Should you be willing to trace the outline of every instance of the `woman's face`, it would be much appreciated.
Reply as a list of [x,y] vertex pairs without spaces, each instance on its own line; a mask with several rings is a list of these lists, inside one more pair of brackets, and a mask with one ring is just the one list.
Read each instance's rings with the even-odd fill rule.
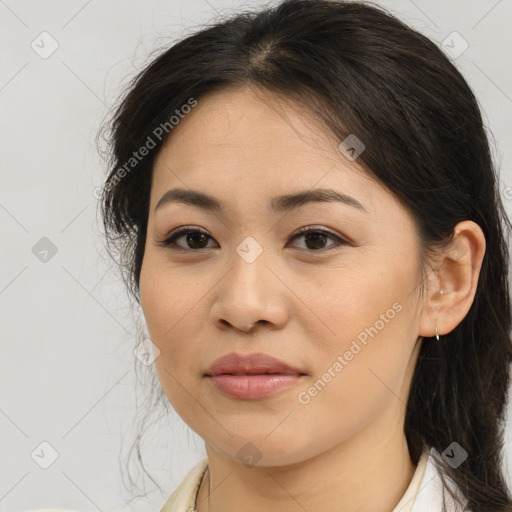
[[[418,240],[413,218],[390,193],[362,171],[338,146],[338,142],[308,115],[268,94],[246,88],[216,93],[199,100],[197,106],[181,119],[158,155],[154,166],[146,246],[140,279],[141,303],[151,339],[161,352],[155,363],[164,391],[175,410],[210,446],[226,457],[270,466],[300,462],[364,434],[374,442],[382,442],[400,428],[418,349],[421,308],[418,285],[420,276]],[[272,368],[278,375],[262,377],[264,367],[253,366],[241,372],[227,369],[231,375],[212,377],[209,370],[217,358],[232,353],[243,356],[259,353],[269,355],[292,367],[294,371]],[[155,206],[171,188],[200,193],[213,198],[202,202],[170,200]],[[316,192],[330,189],[346,200],[278,200],[282,196]],[[183,234],[167,247],[160,245],[180,226],[199,231],[191,235]],[[209,208],[214,200],[222,205],[217,209]]]

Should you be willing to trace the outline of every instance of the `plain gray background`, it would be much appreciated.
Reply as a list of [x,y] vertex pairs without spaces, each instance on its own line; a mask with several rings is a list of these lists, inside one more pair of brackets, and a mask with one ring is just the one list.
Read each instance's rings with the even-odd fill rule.
[[[0,192],[1,250],[0,299],[2,334],[0,365],[0,426],[1,432],[0,511],[24,511],[50,507],[80,511],[156,511],[189,470],[205,455],[203,443],[174,413],[165,424],[156,424],[147,438],[145,464],[165,490],[149,492],[148,499],[124,505],[130,494],[123,487],[120,463],[133,440],[135,398],[144,394],[135,387],[134,354],[136,327],[122,284],[105,259],[94,189],[102,184],[105,166],[95,150],[95,135],[105,115],[128,79],[148,61],[150,52],[187,33],[188,28],[234,9],[264,4],[260,2],[231,2],[227,0],[105,1],[96,0],[48,1],[0,0],[0,42],[2,50],[0,73],[1,134],[0,144],[2,188]],[[495,153],[501,174],[501,190],[510,214],[512,210],[512,157],[511,140],[512,98],[511,37],[512,0],[389,0],[377,2],[441,45],[445,40],[452,49],[454,61],[469,82],[481,104],[496,141]],[[506,469],[509,476],[512,426],[506,429]],[[46,470],[40,466],[52,462],[52,453],[59,456]],[[149,481],[147,491],[155,489]]]

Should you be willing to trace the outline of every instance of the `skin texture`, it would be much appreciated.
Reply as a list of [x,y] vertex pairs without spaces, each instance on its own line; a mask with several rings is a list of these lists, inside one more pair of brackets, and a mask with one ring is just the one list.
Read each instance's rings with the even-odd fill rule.
[[[452,330],[465,316],[473,300],[486,243],[480,227],[467,220],[456,226],[453,244],[433,259],[424,296],[420,294],[420,242],[412,216],[391,193],[341,153],[333,136],[297,105],[264,91],[248,87],[218,92],[200,99],[197,106],[176,126],[157,157],[154,166],[147,239],[140,281],[141,302],[150,337],[161,352],[155,362],[161,383],[170,402],[186,423],[205,440],[210,469],[201,486],[196,507],[198,511],[331,510],[390,512],[406,490],[415,468],[410,458],[403,429],[406,402],[419,348],[424,336],[433,336],[437,322],[440,336]],[[266,352],[307,374],[300,383],[264,400],[241,400],[222,396],[202,374],[217,357],[230,353]],[[273,213],[267,205],[274,196],[319,188],[331,188],[357,199],[367,211],[337,202],[310,203],[287,213]],[[153,211],[163,193],[177,187],[205,192],[226,203],[225,213],[211,212],[191,205],[172,203]],[[304,404],[297,397],[306,391],[372,326],[376,329],[361,348],[325,386]],[[182,250],[159,246],[179,226],[193,226],[209,236],[190,246],[185,235],[175,241]],[[329,237],[317,245],[305,234],[292,240],[292,236],[303,226],[328,231],[348,242],[341,245]],[[235,250],[250,235],[264,250],[251,264],[244,260]],[[255,465],[245,465],[238,452],[254,454]]]

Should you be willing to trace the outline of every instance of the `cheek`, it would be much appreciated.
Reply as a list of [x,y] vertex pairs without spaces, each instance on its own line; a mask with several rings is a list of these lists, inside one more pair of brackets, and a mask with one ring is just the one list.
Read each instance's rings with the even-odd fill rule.
[[160,350],[160,355],[154,362],[162,386],[169,401],[180,415],[188,407],[194,408],[194,402],[188,403],[186,390],[194,394],[199,379],[202,348],[199,344],[204,338],[199,331],[203,323],[197,318],[201,314],[201,300],[209,288],[189,270],[178,271],[158,262],[154,262],[149,258],[144,261],[141,271],[140,284],[141,304],[149,335],[152,341]]
[[201,298],[205,295],[205,285],[191,269],[182,269],[178,270],[150,255],[144,261],[141,269],[140,286],[141,303],[145,319],[152,339],[156,342],[166,345],[170,340],[174,340],[179,334],[187,320],[187,316],[193,316],[196,308],[200,307]]
[[299,299],[296,310],[302,310],[300,321],[309,335],[316,330],[319,334],[318,338],[312,339],[328,355],[334,355],[349,348],[351,341],[357,338],[363,343],[374,334],[383,334],[392,330],[391,324],[397,324],[406,313],[400,312],[406,307],[404,303],[414,284],[414,269],[399,265],[383,264],[382,260],[368,260],[363,253],[359,260],[306,275],[302,274],[300,278],[290,276],[290,281],[294,283],[294,292]]
[[[313,371],[308,387],[303,388],[302,402],[312,409],[331,411],[334,415],[343,413],[353,418],[358,417],[362,422],[366,414],[371,414],[383,404],[393,398],[393,393],[399,394],[401,384],[405,376],[414,346],[417,315],[411,292],[416,280],[414,269],[395,266],[386,268],[365,266],[365,272],[332,273],[341,277],[332,279],[309,295],[306,301],[317,315],[307,314],[305,328],[309,334],[310,341],[308,355]],[[317,337],[310,336],[320,324],[322,334]]]
[[[409,317],[406,308],[395,302],[396,308],[384,309],[388,323],[374,315],[374,310],[363,311],[354,309],[353,313],[359,315],[360,322],[352,321],[350,329],[344,329],[345,323],[341,316],[338,324],[340,328],[336,346],[330,342],[329,350],[319,350],[312,354],[316,360],[315,371],[305,386],[298,390],[295,409],[297,418],[302,418],[302,428],[307,432],[322,430],[322,439],[314,439],[310,448],[313,452],[323,446],[337,443],[355,436],[387,411],[392,411],[393,417],[398,417],[398,411],[406,401],[406,396],[402,393],[414,346],[412,340]],[[283,431],[283,442],[285,442],[287,432]]]

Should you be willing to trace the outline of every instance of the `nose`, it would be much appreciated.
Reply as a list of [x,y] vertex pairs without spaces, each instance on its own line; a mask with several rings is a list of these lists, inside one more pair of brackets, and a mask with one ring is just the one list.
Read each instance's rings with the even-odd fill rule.
[[289,290],[278,276],[276,271],[269,266],[266,258],[262,254],[254,261],[249,263],[237,255],[231,261],[231,268],[215,288],[216,292],[215,301],[211,309],[212,320],[219,329],[224,330],[234,329],[247,333],[254,329],[259,325],[274,329],[284,328],[289,316],[289,303],[288,296]]

